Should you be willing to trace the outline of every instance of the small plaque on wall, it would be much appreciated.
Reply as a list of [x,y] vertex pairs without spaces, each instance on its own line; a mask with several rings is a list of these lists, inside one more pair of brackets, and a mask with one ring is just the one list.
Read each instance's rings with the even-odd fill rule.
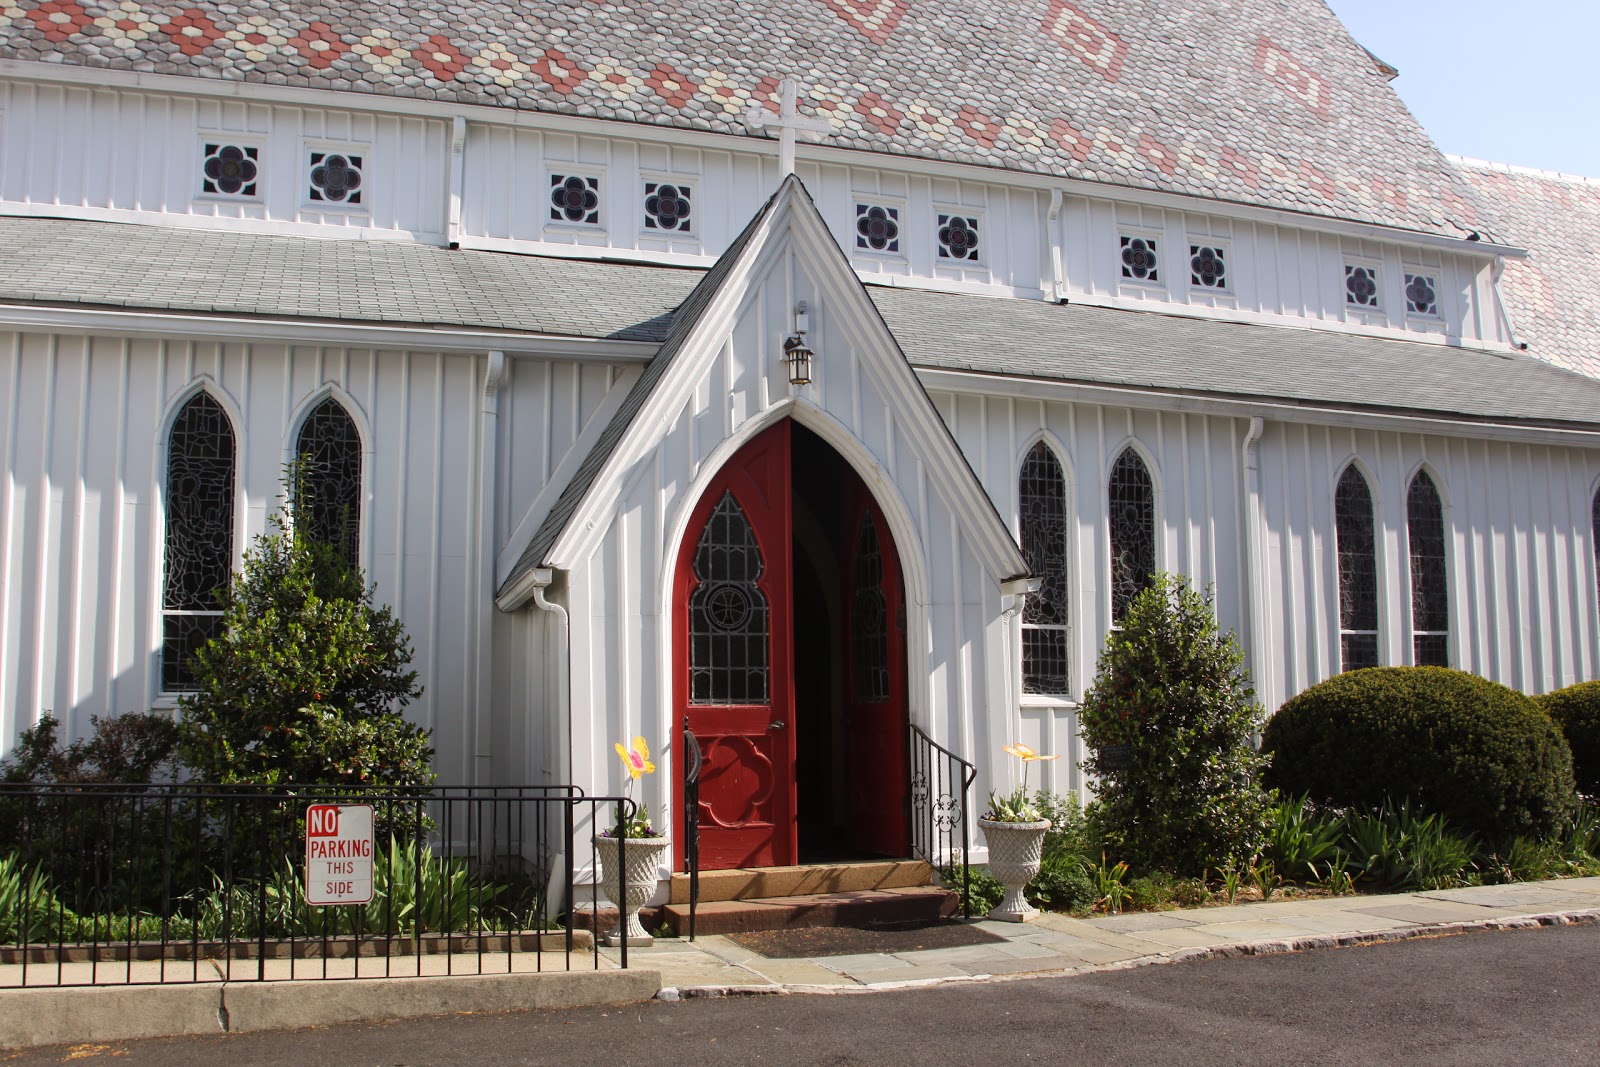
[[1095,762],[1098,769],[1102,771],[1114,771],[1131,769],[1133,765],[1133,753],[1132,746],[1127,744],[1119,744],[1105,747],[1097,752]]

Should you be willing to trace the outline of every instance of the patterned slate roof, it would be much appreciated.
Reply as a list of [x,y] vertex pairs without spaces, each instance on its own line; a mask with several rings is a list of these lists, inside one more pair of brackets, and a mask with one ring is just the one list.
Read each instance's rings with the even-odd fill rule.
[[703,271],[655,267],[644,284],[639,268],[604,263],[441,248],[401,242],[331,240],[100,222],[0,216],[0,302],[65,304],[402,325],[433,325],[660,343],[666,336],[672,310],[700,278]]
[[849,148],[969,163],[1259,204],[1453,235],[1492,229],[1492,223],[1389,86],[1382,70],[1319,0],[681,0],[488,0],[470,5],[369,0],[344,4],[234,0],[0,0],[0,57],[494,105],[749,135],[744,115],[752,102],[775,110],[778,79],[789,74],[803,82],[802,109],[831,119],[832,142]]
[[1501,285],[1519,342],[1526,342],[1528,353],[1600,378],[1600,180],[1525,169],[1456,157],[1464,176],[1494,208],[1508,238],[1530,251],[1526,261],[1508,261]]

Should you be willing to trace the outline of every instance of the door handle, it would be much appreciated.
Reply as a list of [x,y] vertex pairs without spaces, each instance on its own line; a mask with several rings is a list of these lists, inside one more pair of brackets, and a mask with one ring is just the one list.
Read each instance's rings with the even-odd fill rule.
[[769,723],[768,730],[770,731],[782,729],[786,726],[786,722],[782,720],[776,720]]

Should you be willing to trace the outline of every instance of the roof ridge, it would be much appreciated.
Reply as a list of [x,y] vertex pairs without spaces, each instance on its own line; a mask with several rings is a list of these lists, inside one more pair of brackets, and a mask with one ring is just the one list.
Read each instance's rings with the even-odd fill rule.
[[1445,152],[1446,158],[1453,163],[1481,170],[1489,170],[1561,181],[1589,186],[1600,187],[1600,178],[1520,165],[1488,160]]

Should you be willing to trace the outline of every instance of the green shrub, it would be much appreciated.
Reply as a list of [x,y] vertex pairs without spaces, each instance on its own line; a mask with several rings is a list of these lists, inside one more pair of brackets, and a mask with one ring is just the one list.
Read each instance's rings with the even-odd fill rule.
[[1084,858],[1090,855],[1089,833],[1085,814],[1076,794],[1058,795],[1041,791],[1035,795],[1034,805],[1043,817],[1051,821],[1052,826],[1045,836],[1042,853],[1046,859],[1054,856]]
[[1058,853],[1043,858],[1040,872],[1030,883],[1025,892],[1028,900],[1035,906],[1050,911],[1083,913],[1091,909],[1096,899],[1095,887],[1080,856]]
[[64,909],[50,885],[46,874],[38,867],[27,865],[14,855],[0,856],[0,944],[14,944],[54,940],[63,925],[76,919],[71,912]]
[[1390,800],[1446,816],[1452,827],[1496,845],[1520,835],[1544,838],[1560,831],[1575,801],[1570,751],[1552,721],[1530,699],[1506,687],[1463,672],[1434,667],[1392,667],[1347,672],[1309,688],[1283,705],[1264,730],[1263,747],[1272,757],[1267,780],[1288,794],[1306,793],[1314,804],[1371,813]]
[[1353,813],[1346,820],[1346,841],[1352,853],[1345,868],[1359,879],[1370,881],[1381,887],[1399,889],[1440,889],[1462,885],[1477,848],[1472,837],[1450,832],[1445,818],[1438,813],[1420,814],[1404,803],[1398,807],[1386,803],[1375,813]]
[[403,707],[422,693],[409,666],[413,652],[403,627],[388,608],[372,606],[372,589],[339,548],[316,542],[296,530],[287,513],[271,517],[271,529],[256,538],[230,588],[219,594],[224,611],[224,635],[209,642],[193,659],[197,691],[181,699],[184,758],[203,782],[242,783],[384,785],[398,790],[432,783],[430,734],[401,716]]
[[963,905],[971,915],[981,917],[998,905],[1004,897],[1004,886],[984,869],[963,864],[942,869],[940,874],[943,885],[961,896]]
[[138,712],[109,717],[91,716],[91,737],[61,744],[60,724],[48,710],[33,728],[23,731],[16,747],[0,764],[0,781],[11,783],[62,784],[101,783],[135,785],[174,780],[177,775],[176,753],[179,730],[170,717],[158,713]]
[[1339,849],[1344,837],[1344,821],[1341,816],[1318,814],[1304,795],[1295,799],[1281,800],[1269,810],[1266,837],[1262,855],[1273,864],[1277,872],[1294,881],[1313,881],[1323,875],[1326,861]]
[[[1258,782],[1262,759],[1253,742],[1262,722],[1233,633],[1218,632],[1210,596],[1193,590],[1182,577],[1162,574],[1132,601],[1119,629],[1108,634],[1095,678],[1079,712],[1083,736],[1093,753],[1085,765],[1098,776],[1095,823],[1106,849],[1140,870],[1167,870],[1178,875],[1200,875],[1213,866],[1237,864],[1260,850],[1268,798]],[[1129,758],[1114,760],[1112,750]]]
[[1556,723],[1572,751],[1574,775],[1578,791],[1588,797],[1600,797],[1600,681],[1592,681],[1571,686],[1534,698]]

